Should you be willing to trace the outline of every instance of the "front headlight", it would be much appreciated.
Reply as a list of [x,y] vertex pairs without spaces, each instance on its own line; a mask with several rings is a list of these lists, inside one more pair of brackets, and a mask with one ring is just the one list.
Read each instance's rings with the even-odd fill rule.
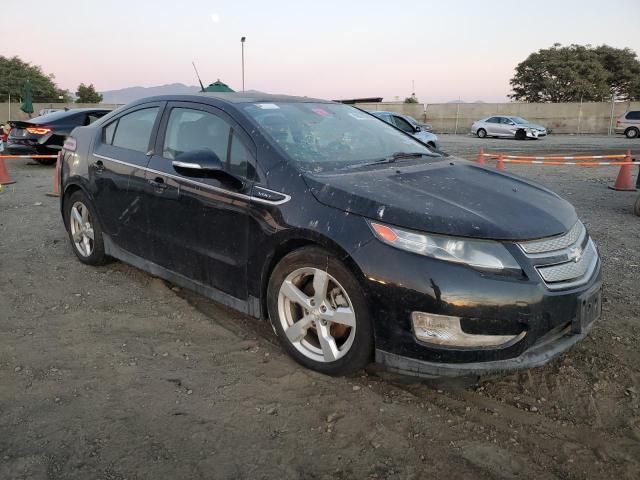
[[502,244],[494,241],[462,238],[414,232],[395,227],[374,222],[369,222],[375,236],[381,241],[399,249],[445,261],[465,264],[477,268],[497,271],[510,270],[521,271],[520,266]]

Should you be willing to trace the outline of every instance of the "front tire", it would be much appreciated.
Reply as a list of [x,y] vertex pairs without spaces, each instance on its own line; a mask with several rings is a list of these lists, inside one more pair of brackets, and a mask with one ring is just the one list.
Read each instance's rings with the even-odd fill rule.
[[318,247],[304,247],[285,256],[274,269],[269,280],[267,295],[267,304],[270,321],[282,346],[297,362],[306,367],[328,375],[343,375],[362,369],[371,361],[374,346],[373,327],[362,288],[355,277],[335,256]]
[[486,130],[482,128],[481,128],[476,131],[478,138],[486,138],[487,134]]
[[634,127],[627,129],[625,132],[625,136],[630,139],[638,138],[639,134],[640,136],[640,131],[636,128],[632,128]]
[[103,238],[101,228],[97,219],[95,209],[85,193],[80,190],[74,192],[65,199],[64,204],[64,217],[65,223],[71,244],[75,254],[82,263],[96,266],[108,263],[111,259],[105,253]]
[[526,140],[526,133],[524,130],[520,129],[521,130],[517,130],[515,134],[515,139],[518,140]]

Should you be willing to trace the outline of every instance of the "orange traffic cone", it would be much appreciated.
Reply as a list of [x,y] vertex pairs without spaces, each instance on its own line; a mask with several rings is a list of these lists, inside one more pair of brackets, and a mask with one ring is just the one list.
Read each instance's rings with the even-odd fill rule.
[[60,182],[60,153],[58,153],[56,162],[56,166],[55,171],[53,177],[53,187],[52,192],[46,194],[47,196],[56,197],[60,197],[60,190],[59,186]]
[[15,181],[10,180],[6,167],[4,163],[4,159],[0,157],[0,185],[4,185],[11,184],[15,183]]
[[504,170],[504,159],[503,154],[499,154],[498,157],[496,164],[496,169],[500,170]]
[[631,161],[632,163],[631,153],[629,149],[624,160],[625,164],[621,166],[616,180],[614,185],[609,185],[610,189],[621,191],[636,191],[635,187],[632,180],[632,168]]
[[484,152],[482,147],[481,146],[477,155],[477,163],[483,165],[485,164]]

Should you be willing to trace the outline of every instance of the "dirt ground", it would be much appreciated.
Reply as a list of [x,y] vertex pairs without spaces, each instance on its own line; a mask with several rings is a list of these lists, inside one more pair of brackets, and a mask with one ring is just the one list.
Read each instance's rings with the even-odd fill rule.
[[[617,173],[617,168],[506,166],[555,190],[573,203],[599,245],[603,259],[605,283],[604,315],[590,336],[565,355],[542,368],[480,381],[423,382],[369,370],[348,378],[329,378],[301,368],[282,353],[269,327],[118,262],[95,269],[75,260],[60,218],[57,199],[45,196],[51,188],[52,168],[30,165],[25,160],[8,160],[7,165],[15,185],[6,186],[0,196],[0,479],[188,479],[192,478],[393,479],[447,478],[526,479],[640,478],[640,219],[630,212],[636,194],[606,189]],[[622,151],[631,146],[640,154],[640,141],[594,137],[552,137],[538,141],[521,142],[442,136],[443,149],[471,159],[480,144],[491,150],[557,153]]]

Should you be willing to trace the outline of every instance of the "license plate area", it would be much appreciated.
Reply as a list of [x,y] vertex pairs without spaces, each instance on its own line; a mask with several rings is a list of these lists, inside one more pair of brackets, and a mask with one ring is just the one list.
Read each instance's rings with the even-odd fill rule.
[[587,328],[590,325],[601,316],[602,306],[602,292],[600,286],[587,292],[578,297],[578,305],[576,317],[572,323],[572,332],[578,334],[583,333]]

